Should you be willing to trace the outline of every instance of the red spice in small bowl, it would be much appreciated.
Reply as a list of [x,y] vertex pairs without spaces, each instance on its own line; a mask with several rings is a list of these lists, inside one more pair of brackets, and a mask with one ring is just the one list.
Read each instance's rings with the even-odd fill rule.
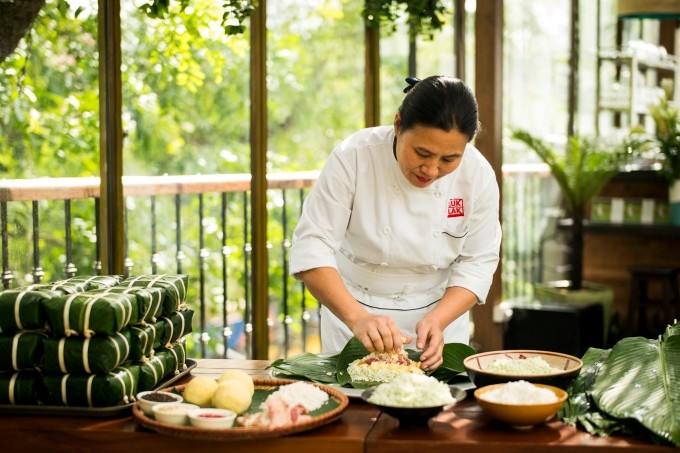
[[224,418],[225,416],[221,414],[209,413],[204,413],[206,414],[202,414],[198,415],[198,417],[205,418]]

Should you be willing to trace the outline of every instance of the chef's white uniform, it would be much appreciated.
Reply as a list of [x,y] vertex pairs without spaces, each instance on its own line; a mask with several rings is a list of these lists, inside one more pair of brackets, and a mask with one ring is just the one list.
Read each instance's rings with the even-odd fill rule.
[[[404,176],[393,154],[394,131],[392,125],[363,129],[346,139],[333,150],[313,190],[305,201],[302,213],[294,233],[290,257],[290,274],[319,267],[332,267],[338,270],[351,294],[371,312],[391,316],[401,331],[413,337],[413,343],[405,346],[413,348],[415,343],[415,325],[440,299],[447,287],[460,285],[474,293],[481,304],[485,302],[499,259],[501,232],[499,217],[499,189],[492,167],[476,148],[468,143],[461,163],[455,171],[424,188],[416,188]],[[321,308],[322,348],[324,352],[338,352],[352,336],[351,331],[326,308]],[[444,330],[445,342],[469,343],[469,318],[466,313]]]

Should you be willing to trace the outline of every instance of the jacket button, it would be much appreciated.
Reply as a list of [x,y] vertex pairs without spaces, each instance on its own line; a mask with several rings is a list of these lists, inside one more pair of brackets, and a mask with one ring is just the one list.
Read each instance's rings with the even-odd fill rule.
[[391,228],[389,227],[384,227],[383,229],[383,233],[386,235],[390,235],[391,233]]

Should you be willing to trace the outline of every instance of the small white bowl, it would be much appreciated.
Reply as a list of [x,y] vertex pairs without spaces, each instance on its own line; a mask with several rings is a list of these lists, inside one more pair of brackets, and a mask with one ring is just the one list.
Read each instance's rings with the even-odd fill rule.
[[180,403],[184,401],[181,395],[165,391],[152,390],[140,392],[136,395],[137,404],[146,416],[153,417],[152,407],[158,404]]
[[154,418],[160,422],[177,425],[188,425],[189,423],[188,413],[192,410],[200,408],[197,405],[188,403],[170,403],[168,404],[157,404],[152,407]]
[[237,414],[233,411],[225,409],[213,408],[201,408],[190,411],[188,415],[191,425],[198,428],[213,429],[222,429],[231,428],[234,424]]

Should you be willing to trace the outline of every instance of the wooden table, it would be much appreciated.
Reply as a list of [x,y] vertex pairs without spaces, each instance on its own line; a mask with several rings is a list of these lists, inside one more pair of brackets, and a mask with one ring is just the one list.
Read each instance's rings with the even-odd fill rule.
[[[573,453],[585,452],[606,453],[651,453],[678,452],[677,448],[656,446],[631,439],[615,438],[596,438],[556,420],[524,431],[516,430],[489,420],[470,394],[467,399],[431,420],[429,427],[400,428],[396,419],[355,398],[336,422],[307,432],[279,438],[228,442],[191,440],[162,435],[140,426],[131,415],[105,418],[0,415],[0,443],[3,452],[121,452],[132,450],[146,453],[161,452],[216,452],[221,451],[259,453],[307,453],[398,453],[455,451],[459,453],[518,452],[545,452],[548,448]],[[216,378],[227,369],[242,369],[257,378],[269,378],[265,369],[270,361],[257,361],[202,359],[192,373]]]

